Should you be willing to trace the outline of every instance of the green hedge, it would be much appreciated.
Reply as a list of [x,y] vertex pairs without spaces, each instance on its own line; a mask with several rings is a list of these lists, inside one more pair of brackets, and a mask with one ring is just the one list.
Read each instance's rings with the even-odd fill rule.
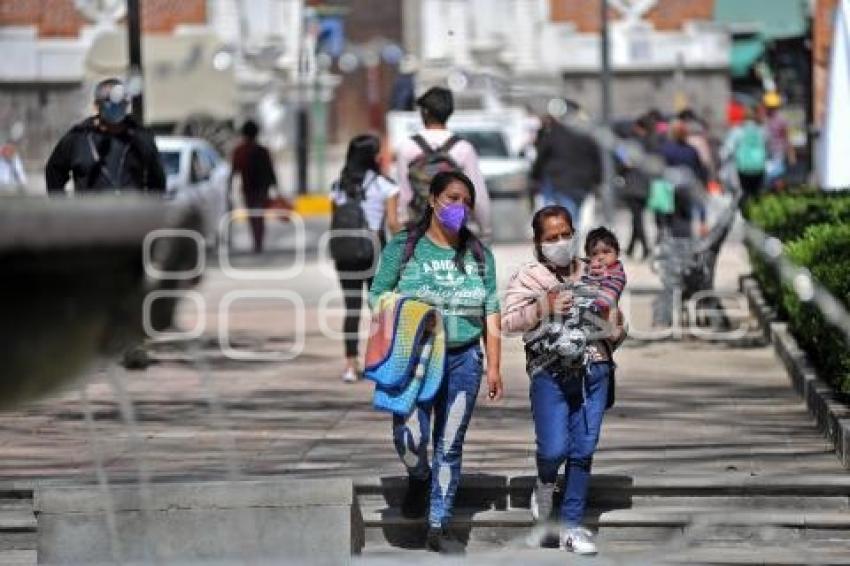
[[[782,300],[782,305],[789,321],[793,323],[793,331],[802,348],[808,352],[812,360],[824,378],[830,380],[837,389],[845,393],[850,393],[850,348],[845,340],[845,335],[827,323],[820,311],[810,303],[802,303],[795,292],[784,285]],[[803,237],[790,243],[786,247],[790,259],[797,264],[808,268],[815,279],[830,291],[847,308],[850,304],[850,224],[819,224],[806,229]]]
[[820,193],[802,192],[797,194],[774,194],[765,196],[752,202],[744,213],[748,219],[767,233],[778,238],[784,242],[789,242],[802,236],[804,229],[819,224],[850,222],[850,196],[846,193]]
[[[808,268],[816,280],[833,294],[846,308],[850,309],[850,194],[840,193],[835,195],[811,194],[783,195],[769,195],[752,202],[746,212],[750,220],[766,232],[783,240],[787,257],[797,265]],[[763,288],[767,302],[777,306],[781,316],[788,320],[789,327],[822,376],[841,392],[850,394],[850,348],[844,339],[844,335],[828,324],[816,307],[809,303],[803,303],[789,286],[781,284],[777,273],[763,259],[761,255],[751,250],[750,254],[754,275]]]

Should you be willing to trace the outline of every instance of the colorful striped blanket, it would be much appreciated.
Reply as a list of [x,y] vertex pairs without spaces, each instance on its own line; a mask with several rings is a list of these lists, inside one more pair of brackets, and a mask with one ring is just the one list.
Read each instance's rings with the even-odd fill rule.
[[380,298],[373,315],[366,354],[364,377],[375,382],[373,405],[376,409],[407,417],[413,410],[417,402],[429,402],[434,398],[441,384],[445,370],[446,356],[446,346],[444,326],[440,312],[430,305],[389,292]]

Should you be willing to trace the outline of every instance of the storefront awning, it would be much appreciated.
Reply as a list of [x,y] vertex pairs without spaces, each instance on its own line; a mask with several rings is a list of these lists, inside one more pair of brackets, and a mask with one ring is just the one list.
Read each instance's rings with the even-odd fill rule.
[[806,33],[807,25],[807,0],[715,0],[714,15],[715,21],[729,27],[732,32],[753,33],[758,35],[767,40],[781,39],[802,36]]
[[751,37],[747,38],[735,39],[732,45],[730,60],[730,73],[733,78],[739,78],[746,77],[753,65],[762,57],[765,52],[765,43],[760,37]]

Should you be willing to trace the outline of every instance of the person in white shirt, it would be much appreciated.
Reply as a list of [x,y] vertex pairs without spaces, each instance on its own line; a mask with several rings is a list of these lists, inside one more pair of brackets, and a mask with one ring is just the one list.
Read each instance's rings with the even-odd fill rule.
[[[398,186],[381,174],[378,159],[381,145],[379,138],[371,134],[357,135],[350,141],[344,166],[339,179],[331,189],[331,198],[336,216],[338,210],[343,215],[349,214],[340,210],[352,199],[358,201],[369,230],[382,245],[385,241],[385,229],[394,235],[401,227],[397,216],[399,192]],[[338,239],[350,238],[349,245],[340,245],[341,256],[334,258],[345,305],[345,313],[343,326],[346,362],[342,377],[344,382],[353,383],[359,379],[359,370],[357,365],[359,338],[358,330],[364,291],[368,293],[373,278],[376,256],[381,251],[370,249],[357,258],[363,238],[343,233]],[[330,252],[334,255],[333,242]]]
[[21,159],[15,147],[12,143],[4,143],[0,148],[0,192],[5,193],[22,193],[25,189],[27,180]]
[[[478,156],[474,148],[468,141],[460,139],[449,148],[448,154],[461,171],[471,180],[475,189],[475,201],[474,220],[479,238],[486,243],[491,241],[492,227],[489,196],[479,164]],[[418,135],[426,143],[435,150],[447,143],[455,135],[445,126],[454,110],[453,96],[450,90],[440,87],[433,87],[417,99],[416,103],[420,110],[424,128]],[[414,197],[409,176],[409,170],[411,163],[423,154],[423,149],[414,138],[409,138],[400,145],[397,156],[398,168],[398,181],[400,189],[399,208],[399,216],[403,222],[416,221],[410,207]]]

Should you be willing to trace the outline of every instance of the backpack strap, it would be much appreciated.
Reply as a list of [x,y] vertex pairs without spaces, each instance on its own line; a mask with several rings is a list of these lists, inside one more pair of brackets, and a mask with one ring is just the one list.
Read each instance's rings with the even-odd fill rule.
[[448,153],[458,142],[462,141],[462,138],[455,134],[454,134],[436,150],[437,152]]
[[356,195],[358,200],[362,202],[366,200],[366,194],[369,188],[372,184],[376,183],[381,175],[379,173],[375,172],[372,177],[368,183],[361,184],[358,188]]
[[401,267],[402,271],[405,266],[410,260],[413,257],[418,240],[423,236],[421,235],[416,235],[416,227],[411,227],[408,231],[406,237],[402,255],[402,259],[400,263]]
[[416,134],[411,138],[424,153],[428,155],[436,153],[448,153],[458,142],[463,141],[461,137],[455,134],[453,134],[442,144],[437,148],[431,147],[421,134]]
[[428,155],[436,153],[435,149],[431,147],[421,134],[416,134],[411,138],[423,152],[424,154]]

